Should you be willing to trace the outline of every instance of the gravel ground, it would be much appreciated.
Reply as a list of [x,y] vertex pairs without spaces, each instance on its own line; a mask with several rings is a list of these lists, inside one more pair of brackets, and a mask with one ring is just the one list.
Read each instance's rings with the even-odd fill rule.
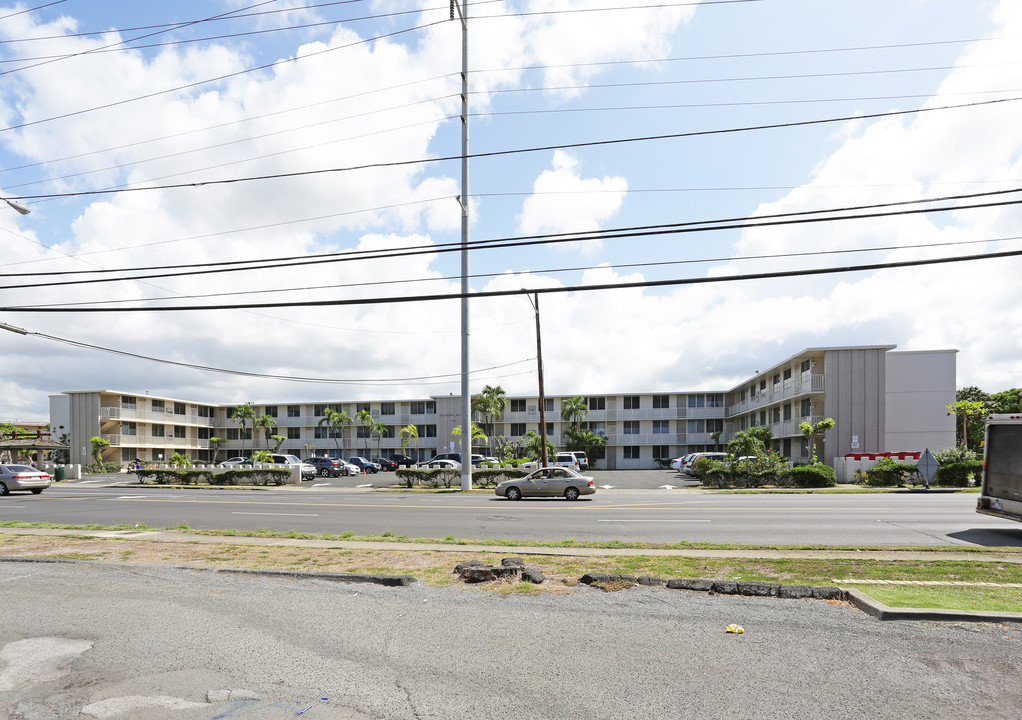
[[[395,589],[312,580],[243,577],[157,566],[12,563],[0,565],[0,579],[10,619],[0,631],[0,716],[28,720],[80,717],[211,719],[292,717],[313,718],[589,719],[673,717],[724,718],[1018,718],[1022,700],[1022,626],[920,622],[880,623],[842,603],[733,597],[646,588],[609,593],[583,587],[567,595],[507,595],[419,585]],[[744,635],[724,632],[730,622],[744,626]]]

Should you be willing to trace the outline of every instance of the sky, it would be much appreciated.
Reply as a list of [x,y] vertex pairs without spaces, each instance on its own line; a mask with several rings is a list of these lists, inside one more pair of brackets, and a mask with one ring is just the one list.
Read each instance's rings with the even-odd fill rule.
[[[526,290],[538,290],[546,393],[556,395],[722,390],[807,347],[894,344],[901,350],[957,349],[958,384],[994,392],[1022,385],[1022,259],[1010,256],[888,268],[887,264],[1022,251],[1022,123],[1022,4],[1009,0],[866,0],[854,4],[796,0],[641,2],[613,0],[483,0],[468,3],[470,388],[500,384],[511,396],[537,393],[535,314]],[[0,6],[0,195],[32,210],[25,216],[0,203],[0,322],[29,333],[0,332],[0,421],[46,420],[49,396],[64,391],[109,389],[215,403],[424,398],[461,391],[462,24],[432,0],[213,0],[158,3],[37,0]],[[804,271],[858,267],[873,269],[813,274]]]

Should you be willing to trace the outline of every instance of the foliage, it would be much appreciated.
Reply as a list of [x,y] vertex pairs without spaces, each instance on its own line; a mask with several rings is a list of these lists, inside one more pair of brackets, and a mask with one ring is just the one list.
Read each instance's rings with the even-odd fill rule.
[[[471,429],[472,435],[470,446],[477,441],[485,443],[488,439],[486,435],[480,427],[476,423],[472,423]],[[451,439],[459,438],[458,445],[459,450],[464,453],[466,452],[460,439],[462,434],[462,430],[461,425],[456,425],[451,432]],[[471,454],[470,449],[467,454]]]
[[418,440],[419,438],[417,428],[414,424],[408,424],[400,429],[402,454],[407,454],[407,446],[414,441],[416,445],[417,458],[418,456]]
[[784,466],[781,460],[771,452],[770,456],[760,459],[761,464],[731,466],[726,463],[701,457],[697,462],[696,471],[702,472],[701,479],[705,486],[720,487],[751,488],[768,486],[783,487],[813,488],[830,487],[836,485],[836,475],[831,467],[819,463],[788,468]]
[[581,396],[563,399],[561,403],[561,417],[563,421],[568,422],[571,427],[578,427],[588,414],[588,404],[585,398]]
[[748,430],[748,434],[760,440],[765,448],[769,448],[772,440],[772,432],[769,426],[763,425],[760,426],[752,427]]
[[[542,456],[542,437],[536,432],[529,430],[523,437],[522,450],[525,456],[530,459],[539,461]],[[553,457],[556,453],[556,446],[548,440],[547,445],[547,457]]]
[[[454,469],[401,468],[395,471],[395,475],[406,487],[411,488],[417,485],[427,487],[441,487],[450,488],[454,482],[460,481],[460,470]],[[473,470],[472,476],[474,484],[480,487],[489,487],[508,479],[523,477],[528,473],[516,468],[508,467],[506,468],[480,469]]]
[[210,482],[211,475],[210,471],[169,468],[165,469],[146,468],[133,471],[140,483],[150,480],[157,484],[180,484],[185,485],[203,482]]
[[179,465],[189,467],[192,465],[191,459],[186,455],[179,452],[174,452],[169,458],[167,462],[172,465]]
[[493,438],[494,442],[494,455],[501,464],[508,462],[513,458],[515,446],[510,439],[505,436],[501,435]]
[[383,437],[389,434],[388,425],[382,421],[378,421],[371,424],[370,429],[370,435],[377,437],[378,441],[377,446],[378,447],[377,454],[379,455],[381,450],[382,440]]
[[272,448],[272,452],[278,452],[281,445],[287,438],[284,436],[275,434],[269,438],[274,441],[274,447]]
[[335,441],[335,445],[339,454],[341,450],[339,442],[339,438],[343,436],[343,427],[346,425],[351,425],[354,421],[347,412],[334,410],[333,408],[326,408],[323,415],[318,424],[320,426],[326,425],[329,429]]
[[119,463],[110,461],[99,463],[93,463],[82,467],[82,472],[86,474],[106,474],[117,473],[120,471],[121,467]]
[[102,450],[110,446],[111,443],[99,436],[95,436],[90,439],[92,450],[92,455],[97,466],[102,465],[103,461],[101,456]]
[[288,469],[266,468],[264,469],[231,469],[216,473],[209,476],[209,484],[214,485],[224,485],[228,486],[241,485],[283,485],[288,483],[292,472]]
[[873,487],[892,487],[904,485],[911,475],[918,479],[918,471],[916,465],[909,463],[901,463],[891,457],[884,457],[877,460],[875,465],[862,472],[866,485]]
[[[367,408],[356,412],[356,421],[360,425],[367,428],[371,428],[374,423],[374,419],[371,413]],[[366,456],[369,456],[369,435],[372,433],[368,433],[365,438],[365,447],[364,447]]]
[[268,414],[264,414],[256,419],[254,422],[254,429],[263,428],[267,443],[267,449],[269,449],[270,445],[271,434],[276,427],[276,422],[274,418]]
[[[714,442],[715,449],[719,447],[719,441],[723,431],[717,430],[709,434],[711,438]],[[669,462],[669,460],[665,462]]]
[[[985,400],[958,400],[947,405],[948,414],[962,417],[962,431],[959,437],[959,445],[978,451],[981,447],[981,443],[983,436],[983,419],[990,411],[989,402]],[[974,418],[975,422],[969,419]]]
[[932,452],[933,457],[943,466],[944,465],[976,460],[977,456],[975,452],[959,445],[954,447],[946,448],[940,448]]
[[225,442],[225,438],[216,437],[214,436],[209,438],[209,442],[210,446],[213,451],[212,464],[216,464],[220,448]]
[[831,418],[826,418],[814,424],[808,422],[804,422],[800,424],[799,428],[802,434],[806,437],[810,451],[811,464],[816,464],[818,460],[816,450],[816,441],[818,437],[822,437],[826,432],[834,427],[835,421]]
[[992,413],[1022,413],[1022,388],[1014,388],[990,395],[990,400],[993,405]]
[[272,454],[267,450],[258,450],[254,451],[251,459],[253,463],[267,463],[272,462]]
[[243,405],[236,406],[232,412],[231,419],[239,423],[241,427],[242,449],[242,453],[244,456],[246,447],[245,442],[247,434],[247,425],[250,421],[254,423],[256,415],[253,407],[247,403]]
[[480,394],[472,398],[472,410],[479,414],[492,431],[492,425],[495,420],[500,417],[506,408],[508,403],[504,389],[500,385],[496,386],[486,385]]
[[728,444],[728,459],[732,461],[732,464],[742,457],[758,457],[765,456],[768,452],[766,446],[759,436],[751,431],[741,431],[734,433]]
[[973,459],[956,462],[941,465],[937,470],[935,478],[935,484],[943,486],[958,487],[968,487],[970,478],[974,478],[977,484],[981,481],[983,462]]
[[567,440],[565,444],[566,449],[586,452],[590,467],[595,470],[596,458],[600,456],[602,451],[606,446],[606,438],[590,430],[585,430],[578,427],[570,427],[565,430],[564,434]]

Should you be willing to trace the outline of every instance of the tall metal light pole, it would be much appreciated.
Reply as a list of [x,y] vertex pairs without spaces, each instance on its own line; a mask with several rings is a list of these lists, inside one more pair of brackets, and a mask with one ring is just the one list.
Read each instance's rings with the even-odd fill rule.
[[461,92],[462,106],[462,144],[461,155],[462,189],[459,201],[462,213],[461,228],[462,241],[461,252],[461,386],[462,416],[461,455],[462,463],[461,482],[463,491],[472,490],[472,466],[471,462],[472,448],[471,397],[469,386],[470,355],[469,350],[470,323],[468,294],[470,290],[469,279],[470,272],[469,249],[469,158],[468,61],[468,0],[451,0],[450,10],[452,21],[457,10],[462,26],[462,88]]

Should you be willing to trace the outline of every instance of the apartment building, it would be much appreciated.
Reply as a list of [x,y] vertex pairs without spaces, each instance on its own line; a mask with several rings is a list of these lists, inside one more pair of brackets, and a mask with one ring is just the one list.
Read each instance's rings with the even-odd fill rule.
[[[759,426],[770,427],[774,449],[793,460],[808,459],[809,452],[798,425],[831,417],[836,421],[818,452],[828,462],[845,454],[934,449],[955,444],[955,422],[944,407],[955,399],[955,350],[895,352],[895,345],[807,348],[729,389],[584,395],[588,406],[585,427],[607,438],[607,446],[600,467],[612,469],[654,468],[655,460],[724,446],[735,432]],[[402,451],[401,429],[412,424],[419,437],[404,449],[421,460],[452,449],[451,431],[461,424],[460,397],[453,395],[397,400],[320,403],[252,403],[257,416],[273,417],[273,430],[243,428],[231,418],[234,406],[106,390],[65,392],[50,398],[51,426],[56,434],[67,432],[74,462],[89,463],[92,437],[99,436],[111,443],[102,453],[105,461],[165,460],[176,451],[198,460],[211,460],[210,437],[224,438],[219,460],[275,444],[267,435],[282,436],[281,451],[301,455],[387,455]],[[508,396],[507,410],[483,430],[518,443],[528,431],[539,432],[539,396]],[[544,398],[547,438],[560,448],[567,424],[561,417],[562,403],[573,394]],[[329,408],[355,417],[364,409],[385,428],[381,434],[356,423],[337,432],[323,422]]]

